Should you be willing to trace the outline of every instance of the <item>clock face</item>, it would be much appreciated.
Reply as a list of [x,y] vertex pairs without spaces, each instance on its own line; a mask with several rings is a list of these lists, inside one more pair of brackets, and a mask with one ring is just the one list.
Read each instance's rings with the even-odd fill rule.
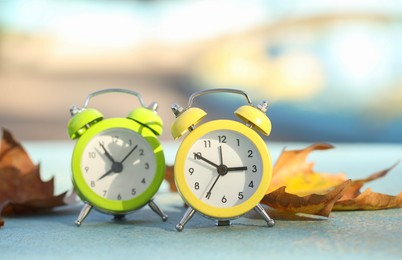
[[267,146],[261,137],[253,130],[241,123],[231,120],[213,120],[199,126],[187,135],[180,146],[176,155],[174,171],[177,188],[184,200],[194,209],[207,216],[220,219],[228,219],[241,216],[256,206],[266,193],[272,177],[272,164]]
[[214,207],[223,208],[233,207],[241,204],[249,199],[256,191],[262,181],[263,161],[260,153],[255,144],[248,138],[239,132],[231,130],[216,130],[207,133],[196,140],[189,150],[184,166],[185,178],[188,187],[195,196],[204,203]]
[[103,131],[94,136],[86,145],[81,155],[80,168],[84,181],[91,190],[99,196],[105,199],[115,201],[124,201],[132,199],[142,194],[151,184],[155,176],[156,164],[155,156],[152,148],[148,142],[139,134],[127,128],[112,128]]

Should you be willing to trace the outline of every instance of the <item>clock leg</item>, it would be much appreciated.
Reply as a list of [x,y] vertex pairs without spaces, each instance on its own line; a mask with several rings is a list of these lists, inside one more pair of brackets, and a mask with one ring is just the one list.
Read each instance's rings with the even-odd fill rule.
[[217,220],[216,225],[219,226],[229,226],[231,225],[231,221],[229,220]]
[[267,223],[268,227],[273,227],[275,225],[275,221],[270,217],[261,205],[262,204],[257,204],[257,206],[253,209],[258,213],[262,216],[262,217]]
[[76,221],[75,222],[76,226],[80,226],[81,224],[87,216],[91,210],[92,209],[92,205],[91,205],[87,203],[85,203],[83,208],[82,208],[78,217]]
[[162,218],[162,221],[166,221],[168,219],[168,215],[165,214],[157,205],[153,200],[150,200],[148,204],[151,209]]
[[185,225],[192,217],[196,211],[191,207],[189,207],[185,213],[181,220],[176,226],[176,230],[180,232],[181,231],[183,230]]
[[113,220],[117,221],[121,221],[125,219],[125,214],[116,214],[114,215],[113,216]]

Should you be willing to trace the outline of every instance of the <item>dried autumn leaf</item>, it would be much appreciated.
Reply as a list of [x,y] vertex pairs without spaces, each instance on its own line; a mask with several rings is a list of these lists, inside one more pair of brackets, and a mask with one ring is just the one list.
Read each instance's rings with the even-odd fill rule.
[[365,191],[353,199],[346,200],[342,200],[335,203],[333,210],[336,211],[359,210],[374,210],[396,208],[402,208],[402,192],[395,196],[373,192],[369,189],[366,189]]
[[2,129],[2,139],[0,145],[0,169],[6,167],[10,166],[14,167],[20,171],[23,175],[28,173],[32,171],[35,166],[29,156],[20,143],[15,140],[10,132],[5,129]]
[[321,150],[325,150],[333,148],[331,144],[319,143],[310,146],[304,149],[298,150],[283,151],[274,166],[272,180],[269,188],[261,203],[265,204],[275,209],[293,213],[303,213],[328,217],[336,201],[341,198],[349,185],[351,181],[346,179],[345,174],[339,174],[335,175],[331,174],[317,173],[313,171],[314,163],[305,161],[307,157],[312,151]]
[[40,177],[40,166],[33,164],[30,158],[21,145],[12,136],[8,131],[3,130],[3,136],[0,149],[0,228],[5,223],[1,218],[2,215],[24,214],[37,212],[66,204],[64,201],[66,193],[61,194],[57,196],[53,196],[54,188],[54,178],[44,183]]
[[302,213],[307,214],[318,215],[328,217],[332,209],[335,202],[341,198],[345,190],[350,183],[350,180],[344,182],[336,187],[331,191],[324,195],[313,194],[304,196],[300,196],[286,192],[284,186],[264,196],[261,202],[262,203],[276,209],[294,213]]
[[363,179],[353,180],[352,181],[348,188],[346,189],[345,193],[341,199],[340,197],[340,200],[344,200],[353,199],[357,197],[361,193],[360,190],[365,183],[378,179],[385,176],[388,172],[396,166],[396,164],[389,168],[376,172],[372,174],[366,178]]
[[[364,184],[382,177],[386,175],[395,165],[387,169],[375,173],[364,179],[349,181],[347,185],[340,191],[338,201],[331,201],[330,197],[337,188],[331,189],[345,178],[343,174],[333,175],[318,173],[313,172],[313,163],[306,163],[306,157],[312,151],[333,148],[331,145],[323,144],[315,144],[301,150],[287,151],[282,153],[275,166],[273,172],[273,185],[270,186],[269,191],[272,191],[276,185],[282,185],[284,188],[268,193],[262,202],[274,208],[283,210],[294,213],[305,213],[317,215],[323,215],[318,202],[319,199],[324,204],[320,207],[324,207],[325,203],[329,202],[325,214],[329,214],[330,210],[355,210],[380,209],[402,207],[401,194],[397,196],[392,196],[373,192],[369,189],[361,194],[360,189]],[[279,201],[274,204],[273,197],[277,198]],[[322,197],[316,194],[322,194]],[[326,193],[329,189],[330,193]],[[287,207],[282,206],[287,204]],[[287,191],[285,193],[285,186]],[[309,196],[305,195],[312,194]]]
[[319,144],[314,144],[304,149],[298,150],[283,151],[273,167],[273,171],[271,183],[267,191],[267,194],[285,185],[287,192],[293,194],[301,196],[312,194],[326,194],[331,188],[344,182],[347,180],[344,174],[333,174],[317,173],[313,171],[314,163],[305,161],[307,157],[312,151],[321,150],[333,149],[332,145],[324,143],[317,143]]
[[395,208],[402,208],[402,192],[396,196],[389,195],[373,192],[369,188],[362,193],[361,194],[360,190],[365,183],[384,177],[390,170],[394,168],[398,164],[395,164],[389,168],[379,171],[371,175],[366,178],[352,181],[350,185],[347,188],[344,194],[335,204],[333,210],[339,211],[352,210],[373,210]]
[[177,192],[177,188],[175,184],[174,177],[174,167],[172,166],[168,166],[167,164],[165,172],[165,177],[164,177],[167,182],[168,182],[170,191],[173,192]]

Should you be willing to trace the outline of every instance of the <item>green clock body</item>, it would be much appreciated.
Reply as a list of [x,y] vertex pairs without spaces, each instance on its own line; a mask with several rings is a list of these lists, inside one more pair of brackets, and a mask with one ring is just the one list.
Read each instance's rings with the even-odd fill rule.
[[142,207],[150,201],[158,190],[164,178],[165,168],[165,161],[162,147],[154,132],[147,127],[129,118],[111,118],[100,121],[93,125],[82,134],[76,143],[72,157],[72,180],[77,193],[82,200],[89,203],[99,210],[110,214],[124,214]]

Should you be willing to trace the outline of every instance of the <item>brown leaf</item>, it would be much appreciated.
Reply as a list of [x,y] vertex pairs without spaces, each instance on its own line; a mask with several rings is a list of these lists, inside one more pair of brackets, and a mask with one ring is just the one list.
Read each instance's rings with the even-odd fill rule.
[[39,170],[39,166],[36,166],[33,171],[26,174],[22,174],[19,170],[13,167],[8,167],[0,169],[0,202],[8,200],[14,202],[20,203],[25,202],[29,200],[36,199],[44,199],[52,197],[54,189],[53,179],[46,182],[42,182],[40,178]]
[[357,196],[361,194],[360,190],[362,186],[366,183],[383,177],[399,163],[397,163],[392,166],[386,169],[376,172],[364,179],[352,180],[351,184],[348,186],[344,195],[340,200],[348,200],[356,198]]
[[360,190],[365,183],[384,177],[389,171],[395,167],[399,163],[397,163],[392,166],[386,169],[377,172],[363,179],[354,180],[347,188],[343,196],[336,202],[333,210],[339,211],[354,210],[373,210],[395,208],[402,208],[402,192],[396,196],[389,195],[373,192],[370,188],[361,193]]
[[276,209],[283,210],[288,212],[297,213],[303,213],[307,214],[318,215],[328,217],[330,213],[335,202],[341,198],[344,192],[348,185],[350,185],[350,180],[347,180],[333,189],[333,190],[324,195],[313,194],[301,197],[293,194],[287,193],[284,186],[264,196],[261,202],[262,203]]
[[7,130],[3,128],[2,139],[0,145],[0,168],[12,166],[18,169],[22,174],[26,174],[30,172],[35,166],[29,156],[23,148],[21,144],[14,139],[11,133]]
[[402,192],[395,196],[372,192],[371,189],[367,189],[362,193],[355,198],[346,200],[342,200],[335,203],[333,210],[341,211],[352,210],[374,210],[396,208],[402,208]]
[[22,203],[16,202],[9,202],[3,207],[0,206],[0,211],[1,209],[4,216],[9,216],[27,214],[36,213],[48,210],[54,207],[65,205],[65,198],[67,191],[57,196],[53,196],[49,198],[39,199],[28,200]]
[[168,166],[167,164],[166,168],[165,177],[164,177],[167,182],[168,182],[170,191],[173,192],[177,192],[177,188],[175,184],[174,177],[174,167],[172,166]]
[[44,182],[40,179],[40,169],[39,165],[34,165],[26,152],[21,145],[21,144],[14,140],[12,136],[7,130],[3,130],[3,138],[0,144],[0,223],[0,227],[4,225],[4,221],[1,217],[3,215],[5,216],[17,214],[24,214],[37,212],[66,204],[64,200],[66,193],[54,196],[54,179]]

